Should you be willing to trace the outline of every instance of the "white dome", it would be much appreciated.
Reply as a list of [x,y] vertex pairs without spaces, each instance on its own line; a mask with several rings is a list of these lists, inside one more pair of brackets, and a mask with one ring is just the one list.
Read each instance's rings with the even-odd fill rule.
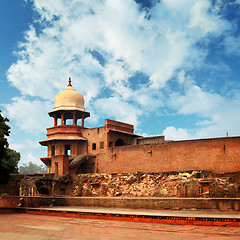
[[71,80],[69,77],[69,83],[66,89],[59,93],[55,98],[55,102],[54,107],[53,106],[54,111],[61,110],[76,110],[85,111],[84,104],[84,99],[82,95],[74,89],[73,88],[71,84]]

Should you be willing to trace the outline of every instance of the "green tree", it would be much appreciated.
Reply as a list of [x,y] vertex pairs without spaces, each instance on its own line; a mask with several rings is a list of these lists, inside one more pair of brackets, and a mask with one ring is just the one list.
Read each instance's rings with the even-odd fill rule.
[[0,183],[5,184],[3,183],[7,183],[10,177],[10,173],[14,173],[18,172],[18,168],[17,168],[19,160],[20,160],[20,154],[14,150],[8,148],[9,144],[8,146],[7,136],[9,136],[10,132],[10,128],[7,123],[9,120],[1,115],[1,109],[0,111]]
[[46,167],[41,165],[36,164],[31,162],[27,163],[29,164],[22,164],[24,165],[19,167],[19,172],[22,174],[32,174],[36,173],[40,171],[41,172],[46,172]]
[[20,160],[21,157],[19,152],[16,152],[16,151],[12,149],[8,149],[7,152],[8,152],[9,160],[8,159],[9,164],[9,168],[11,173],[18,173],[18,164]]

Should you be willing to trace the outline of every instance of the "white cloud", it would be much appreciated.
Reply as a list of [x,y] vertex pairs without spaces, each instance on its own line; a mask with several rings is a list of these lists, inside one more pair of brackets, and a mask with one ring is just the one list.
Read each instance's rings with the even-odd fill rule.
[[222,102],[223,99],[217,94],[213,94],[211,93],[205,92],[199,87],[195,85],[193,85],[187,89],[184,96],[180,96],[177,100],[177,102],[174,98],[174,103],[178,105],[180,107],[178,111],[179,114],[200,114],[203,116],[209,116],[214,110],[219,108],[223,103]]
[[176,129],[175,127],[171,126],[167,127],[163,132],[164,137],[165,135],[165,140],[183,140],[190,139],[192,138],[191,134],[188,133],[187,130],[180,128]]
[[[52,102],[57,93],[66,87],[68,76],[72,77],[73,87],[85,96],[86,110],[91,112],[92,117],[88,120],[90,124],[96,124],[100,117],[105,116],[140,126],[139,117],[162,113],[169,110],[179,115],[197,115],[204,119],[197,122],[198,130],[192,135],[188,135],[189,130],[179,129],[172,127],[164,130],[167,135],[175,138],[197,136],[208,136],[212,134],[219,134],[218,128],[227,128],[229,124],[234,132],[238,130],[238,123],[232,118],[226,116],[231,114],[230,110],[235,112],[238,117],[238,105],[235,97],[229,98],[216,93],[205,90],[198,84],[187,77],[187,71],[204,66],[206,57],[209,52],[208,44],[217,37],[221,36],[224,40],[225,46],[231,54],[239,51],[237,40],[234,36],[233,27],[220,13],[220,6],[225,3],[218,1],[214,9],[211,0],[170,0],[156,1],[155,5],[147,11],[143,9],[133,0],[80,1],[50,0],[32,0],[39,25],[33,24],[25,34],[25,41],[19,44],[16,54],[18,61],[9,68],[7,75],[8,79],[15,87],[19,89],[24,97],[15,98],[11,104],[5,105],[7,115],[16,126],[27,132],[41,132],[52,125],[46,113],[52,109]],[[128,80],[138,72],[143,73],[149,81],[133,84]],[[171,86],[172,82],[178,82],[178,86]]]
[[[172,107],[176,109],[177,114],[188,116],[197,116],[198,120],[195,122],[196,126],[195,130],[191,132],[190,138],[200,138],[218,136],[225,136],[226,130],[233,135],[239,134],[240,130],[240,126],[238,125],[237,120],[240,116],[240,104],[238,100],[240,95],[240,92],[237,91],[232,94],[228,96],[222,96],[216,93],[212,93],[204,91],[203,89],[196,85],[196,83],[188,77],[184,76],[182,72],[179,75],[181,83],[183,80],[185,88],[183,93],[175,92],[170,95],[169,99],[169,103]],[[185,133],[180,131],[174,132],[173,129],[169,129],[172,131],[166,131],[166,134],[176,136],[180,139],[181,138],[185,139]],[[189,132],[191,129],[186,129],[183,131]],[[185,77],[185,80],[181,79]]]
[[141,112],[130,104],[121,100],[120,98],[116,97],[110,97],[112,98],[104,99],[98,99],[95,103],[95,108],[99,110],[98,111],[103,113],[107,119],[107,117],[112,117],[117,120],[125,122],[136,125],[137,127],[138,121],[138,116]]
[[30,151],[20,163],[20,165],[27,164],[30,162],[34,163],[39,165],[42,164],[42,163],[39,158],[34,155],[35,154],[31,152]]
[[10,148],[15,150],[19,152],[21,152],[23,150],[28,150],[29,148],[34,149],[39,148],[40,145],[39,144],[37,141],[35,141],[28,139],[21,139],[21,143],[20,141],[16,141],[12,138],[10,138],[8,139],[9,145]]
[[[104,2],[94,1],[55,1],[51,0],[45,1],[34,0],[35,11],[40,14],[40,18],[43,28],[37,34],[33,26],[26,33],[26,41],[21,44],[21,48],[16,54],[20,56],[18,62],[10,67],[7,78],[25,95],[38,96],[51,100],[61,88],[69,75],[78,76],[79,86],[84,85],[78,90],[87,91],[89,99],[98,96],[95,85],[101,88],[111,83],[113,91],[121,95],[126,92],[132,93],[127,84],[122,84],[127,82],[129,77],[136,71],[142,71],[149,76],[153,87],[164,87],[166,83],[173,75],[176,70],[181,67],[188,58],[192,58],[191,51],[196,51],[195,44],[209,33],[221,32],[225,30],[225,22],[210,12],[211,6],[207,0],[201,1],[163,1],[157,4],[147,13],[140,10],[139,6],[133,0],[119,1],[108,0]],[[96,50],[102,55],[107,64],[103,67],[91,56],[91,50]],[[90,81],[96,84],[86,84],[85,77],[97,79]],[[147,14],[151,15],[150,19],[146,19]],[[102,80],[96,76],[104,76]],[[41,87],[44,91],[38,91]]]
[[222,22],[216,17],[218,16],[213,16],[209,15],[208,11],[211,9],[211,5],[209,1],[205,0],[203,0],[195,3],[195,4],[191,10],[191,19],[189,25],[189,27],[193,28],[195,27],[199,28],[200,32],[202,32],[204,35],[208,33],[213,33],[218,31],[219,29],[219,24]]
[[13,99],[13,103],[4,105],[5,109],[5,115],[14,122],[14,123],[19,129],[36,134],[43,132],[47,126],[49,126],[51,120],[47,113],[46,109],[47,109],[51,110],[52,106],[52,102],[46,101],[45,102],[37,100],[32,101],[28,100],[23,97],[17,97]]

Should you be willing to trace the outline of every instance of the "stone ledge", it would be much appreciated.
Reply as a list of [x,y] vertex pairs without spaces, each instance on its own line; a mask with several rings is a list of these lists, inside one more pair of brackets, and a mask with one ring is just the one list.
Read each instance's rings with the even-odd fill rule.
[[99,207],[118,208],[141,209],[147,209],[162,210],[166,209],[173,210],[207,210],[230,211],[240,211],[240,198],[177,198],[139,197],[138,198],[134,197],[25,197],[9,196],[0,197],[0,207],[31,207],[54,206],[90,206]]

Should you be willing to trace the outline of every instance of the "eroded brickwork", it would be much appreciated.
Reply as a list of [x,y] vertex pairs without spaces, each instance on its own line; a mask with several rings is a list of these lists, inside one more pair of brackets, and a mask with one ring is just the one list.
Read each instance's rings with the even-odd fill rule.
[[218,176],[218,177],[212,175],[212,172],[202,171],[190,171],[184,173],[180,172],[168,173],[140,173],[118,174],[84,174],[78,175],[78,177],[73,184],[73,196],[97,196],[112,197],[116,196],[127,197],[202,197],[240,197],[240,183],[232,183],[230,179]]

